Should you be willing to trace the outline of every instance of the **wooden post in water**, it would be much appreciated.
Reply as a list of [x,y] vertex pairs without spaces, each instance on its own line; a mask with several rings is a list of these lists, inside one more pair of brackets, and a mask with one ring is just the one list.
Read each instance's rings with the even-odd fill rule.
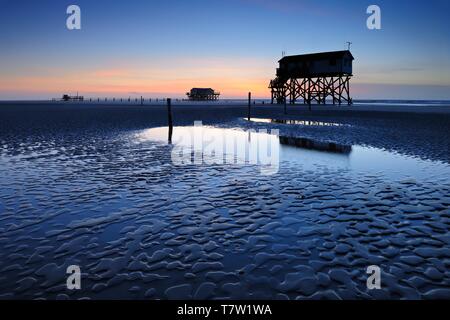
[[249,92],[248,95],[248,121],[250,121],[251,117],[251,92]]
[[143,97],[141,95],[141,107],[143,104]]
[[172,142],[173,124],[172,114],[171,103],[171,98],[167,98],[167,102],[168,120],[168,125],[169,129],[168,136],[168,141],[170,145]]

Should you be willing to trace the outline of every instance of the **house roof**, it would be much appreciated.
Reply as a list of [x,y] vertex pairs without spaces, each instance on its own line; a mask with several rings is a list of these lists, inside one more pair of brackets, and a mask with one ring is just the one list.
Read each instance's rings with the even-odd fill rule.
[[318,53],[306,54],[298,55],[286,56],[279,60],[279,62],[303,61],[321,60],[324,59],[333,59],[333,58],[337,59],[342,58],[346,55],[350,55],[351,59],[354,60],[353,56],[349,50],[344,50],[342,51],[322,52]]
[[214,93],[214,89],[210,88],[193,88],[189,91],[192,93],[203,94],[212,94]]

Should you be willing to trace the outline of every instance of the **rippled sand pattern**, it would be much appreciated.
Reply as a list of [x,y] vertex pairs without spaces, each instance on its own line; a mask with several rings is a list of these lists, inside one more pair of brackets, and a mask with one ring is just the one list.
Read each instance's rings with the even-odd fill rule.
[[[170,146],[153,142],[137,143],[133,140],[134,132],[116,134],[69,136],[56,140],[48,138],[15,145],[4,144],[1,149],[0,206],[0,298],[94,299],[113,298],[139,299],[148,298],[192,298],[199,299],[222,298],[316,299],[405,298],[450,298],[450,209],[450,183],[437,184],[432,181],[388,181],[378,176],[355,176],[345,171],[319,167],[314,172],[284,160],[277,175],[264,177],[255,166],[173,166],[170,161]],[[82,291],[66,290],[66,267],[79,264],[82,271]],[[366,267],[375,264],[382,268],[382,290],[366,289]]]

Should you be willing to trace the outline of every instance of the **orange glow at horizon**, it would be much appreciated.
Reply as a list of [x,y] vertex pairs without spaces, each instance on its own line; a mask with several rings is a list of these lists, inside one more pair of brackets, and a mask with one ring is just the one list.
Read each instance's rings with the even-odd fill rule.
[[[49,98],[58,97],[64,93],[72,94],[78,91],[81,95],[96,97],[94,96],[123,97],[137,95],[150,96],[168,96],[181,97],[193,87],[210,87],[221,93],[222,97],[229,98],[245,97],[249,91],[256,97],[269,97],[268,81],[273,77],[274,70],[273,66],[267,67],[264,62],[223,60],[215,59],[206,60],[202,59],[185,59],[181,61],[158,61],[152,65],[147,63],[128,65],[118,62],[119,67],[101,67],[94,70],[55,69],[44,74],[34,74],[4,75],[0,76],[0,92],[15,92],[49,94]],[[268,71],[267,75],[263,71]]]

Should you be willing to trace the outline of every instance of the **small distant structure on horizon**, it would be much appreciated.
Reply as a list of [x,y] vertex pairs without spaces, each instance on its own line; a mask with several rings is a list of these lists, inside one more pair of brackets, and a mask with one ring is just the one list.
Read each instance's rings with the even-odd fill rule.
[[303,103],[310,105],[314,100],[319,104],[325,104],[328,97],[331,97],[334,104],[338,103],[340,105],[343,103],[352,104],[352,99],[350,96],[350,80],[352,76],[352,65],[354,58],[349,50],[340,51],[326,52],[308,54],[287,56],[283,56],[279,61],[279,66],[276,70],[276,78],[270,81],[271,97],[272,105],[275,101],[280,104],[287,103],[288,98],[290,104],[294,104],[299,100],[303,100]]
[[193,88],[190,90],[191,91],[186,93],[187,96],[189,100],[194,101],[215,101],[219,99],[220,93],[211,88]]
[[65,101],[83,101],[84,99],[84,97],[83,96],[79,96],[77,92],[77,95],[75,96],[71,96],[67,94],[65,94],[62,96],[62,100]]

